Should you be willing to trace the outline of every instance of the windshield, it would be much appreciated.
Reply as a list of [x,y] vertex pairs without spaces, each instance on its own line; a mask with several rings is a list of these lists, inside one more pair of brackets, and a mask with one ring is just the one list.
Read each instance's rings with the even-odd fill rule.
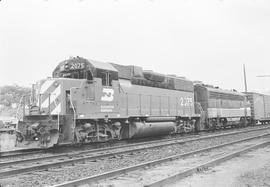
[[79,79],[83,79],[92,80],[93,78],[92,74],[90,70],[66,70],[68,71],[64,70],[66,71],[61,71],[54,75],[55,78],[61,78],[59,77],[66,78]]

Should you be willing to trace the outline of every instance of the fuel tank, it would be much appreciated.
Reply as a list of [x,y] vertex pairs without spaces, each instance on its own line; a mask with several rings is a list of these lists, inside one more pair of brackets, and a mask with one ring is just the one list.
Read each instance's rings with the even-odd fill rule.
[[149,122],[172,122],[176,121],[176,117],[149,117],[144,121]]
[[123,127],[122,128],[121,133],[121,137],[122,139],[135,138],[146,137],[162,135],[166,135],[174,133],[176,130],[176,123],[174,122],[133,122]]

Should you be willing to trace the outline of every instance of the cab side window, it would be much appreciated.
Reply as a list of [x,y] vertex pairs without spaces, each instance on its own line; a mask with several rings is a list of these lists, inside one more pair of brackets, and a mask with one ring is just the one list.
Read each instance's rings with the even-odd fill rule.
[[86,73],[86,79],[89,80],[93,80],[93,76],[91,71],[89,69]]
[[108,86],[112,86],[112,79],[113,81],[112,76],[109,72],[108,74]]
[[101,75],[102,83],[103,86],[107,86],[107,73],[103,72]]
[[110,73],[108,72],[103,72],[99,75],[102,75],[100,77],[102,80],[102,85],[105,86],[112,86],[112,77]]

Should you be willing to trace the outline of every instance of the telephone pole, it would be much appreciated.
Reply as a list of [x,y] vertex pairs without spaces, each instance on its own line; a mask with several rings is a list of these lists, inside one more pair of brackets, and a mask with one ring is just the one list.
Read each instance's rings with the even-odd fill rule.
[[[247,123],[246,117],[247,119],[247,107],[246,109],[247,101],[247,97],[245,94],[244,101],[244,112],[245,116],[244,125],[245,127]],[[244,78],[245,89],[245,93],[247,93],[247,84],[246,77],[245,64],[243,64]]]
[[243,64],[244,77],[245,91],[246,93],[247,91],[247,84],[246,77],[245,64]]

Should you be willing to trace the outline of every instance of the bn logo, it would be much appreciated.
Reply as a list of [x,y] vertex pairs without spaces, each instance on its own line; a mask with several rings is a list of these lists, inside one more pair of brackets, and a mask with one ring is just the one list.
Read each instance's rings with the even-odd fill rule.
[[109,88],[103,88],[103,94],[101,98],[101,101],[109,101],[109,102],[113,101],[114,97],[114,90]]

